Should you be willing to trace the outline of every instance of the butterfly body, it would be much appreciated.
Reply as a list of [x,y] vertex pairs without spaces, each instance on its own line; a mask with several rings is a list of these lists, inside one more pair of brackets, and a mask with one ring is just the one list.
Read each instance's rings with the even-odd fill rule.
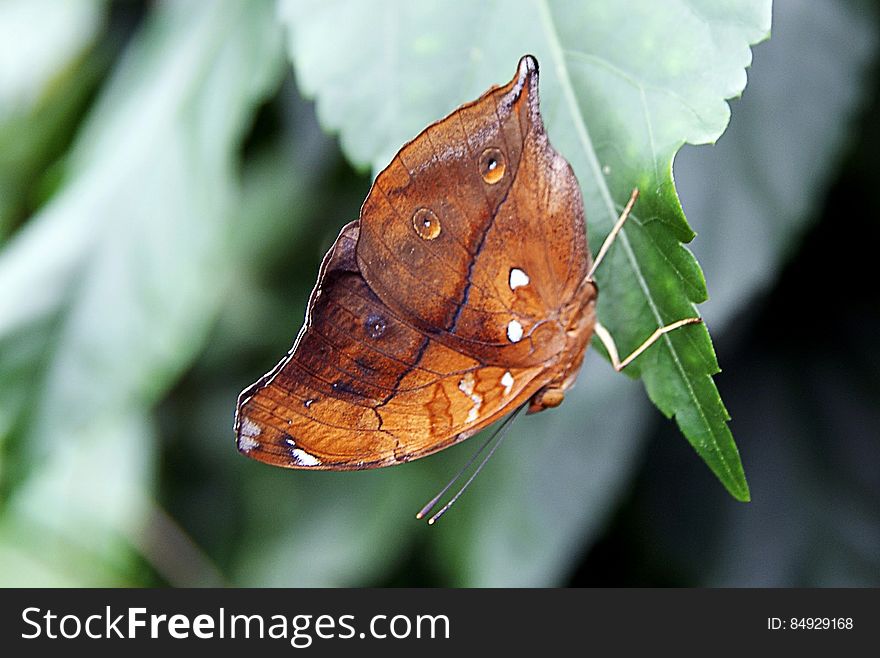
[[425,129],[402,149],[376,179],[357,220],[345,226],[325,258],[308,305],[306,321],[291,351],[275,368],[239,396],[235,425],[238,449],[246,455],[271,464],[293,468],[347,470],[387,466],[425,456],[469,437],[527,402],[531,413],[559,404],[576,377],[594,329],[597,289],[592,281],[580,189],[570,166],[549,144],[538,109],[538,63],[528,55],[521,60],[515,78]]

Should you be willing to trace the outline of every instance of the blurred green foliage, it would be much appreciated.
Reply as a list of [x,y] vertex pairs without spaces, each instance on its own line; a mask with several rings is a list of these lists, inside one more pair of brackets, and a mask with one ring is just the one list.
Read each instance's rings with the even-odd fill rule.
[[[3,1],[0,10],[0,585],[549,585],[575,583],[777,585],[880,584],[880,482],[860,465],[880,454],[864,427],[841,419],[876,417],[877,368],[839,366],[840,343],[825,343],[811,314],[813,342],[792,340],[789,320],[754,305],[777,286],[789,299],[807,284],[793,277],[801,257],[815,261],[816,237],[802,241],[832,182],[852,174],[858,112],[879,98],[868,68],[876,61],[878,18],[861,2],[786,3],[775,7],[773,40],[757,47],[744,98],[734,103],[731,127],[716,146],[682,150],[676,161],[676,180],[713,299],[703,306],[729,374],[721,379],[756,501],[739,506],[718,488],[681,440],[650,441],[675,432],[648,403],[639,383],[617,375],[591,350],[579,384],[558,410],[519,420],[510,439],[454,511],[431,529],[411,516],[473,450],[473,441],[409,465],[356,474],[287,472],[244,459],[234,449],[230,426],[237,392],[278,361],[298,331],[321,258],[342,224],[355,217],[371,182],[364,169],[378,170],[421,127],[511,75],[518,56],[531,50],[542,63],[542,107],[554,145],[573,163],[586,195],[590,235],[604,235],[614,216],[600,203],[604,184],[619,204],[635,180],[648,191],[644,216],[656,216],[666,250],[689,236],[671,184],[671,160],[681,143],[713,141],[726,127],[728,98],[743,89],[751,44],[763,37],[766,2],[659,5],[636,1],[623,10],[563,3],[321,3],[256,1],[121,3]],[[638,322],[645,299],[629,300],[631,269],[621,252],[610,259],[602,295],[621,303],[601,308],[625,346],[650,332]],[[571,64],[623,41],[623,68],[653,63],[655,71],[690,71],[673,91],[662,78],[638,92],[613,72]],[[596,176],[577,121],[582,121],[612,172]],[[815,387],[812,408],[791,386],[800,371]],[[679,293],[677,314],[701,297],[699,290]],[[858,326],[878,320],[870,305],[860,310]],[[639,145],[644,124],[653,128],[651,149]],[[463,56],[449,57],[448,33]],[[640,261],[650,257],[632,233]],[[679,11],[705,30],[689,30]]]

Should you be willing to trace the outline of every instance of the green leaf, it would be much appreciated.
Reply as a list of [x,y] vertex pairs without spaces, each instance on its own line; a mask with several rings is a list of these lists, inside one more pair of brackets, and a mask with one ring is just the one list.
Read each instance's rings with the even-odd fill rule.
[[3,586],[102,586],[130,584],[135,560],[131,544],[137,544],[148,509],[148,490],[151,483],[156,441],[155,430],[143,411],[124,413],[120,415],[104,414],[101,423],[88,434],[66,434],[28,479],[17,488],[0,515],[0,580]]
[[80,0],[76,2],[59,4],[50,0],[5,0],[0,6],[0,62],[4,63],[0,71],[0,124],[14,116],[28,113],[36,106],[47,101],[52,89],[71,62],[76,60],[94,39],[103,22],[104,0]]
[[[241,1],[222,4],[169,2],[156,9],[126,55],[81,132],[68,163],[70,177],[62,189],[0,252],[0,426],[0,443],[13,437],[19,478],[16,494],[27,500],[30,485],[67,463],[86,461],[99,473],[117,469],[117,451],[93,445],[94,437],[136,437],[148,447],[154,435],[126,429],[143,423],[150,407],[201,348],[227,283],[222,273],[232,248],[230,218],[238,199],[236,165],[239,143],[257,104],[275,87],[282,71],[281,40],[271,4]],[[54,513],[60,523],[80,518],[66,512],[77,498],[114,503],[107,475],[90,477],[78,472],[71,484],[84,489],[81,496],[57,496]],[[140,468],[135,481],[147,497],[150,468]],[[18,511],[15,494],[4,510],[12,527]],[[119,532],[95,510],[93,515],[105,534]],[[143,515],[139,508],[127,508],[135,519]],[[11,472],[4,463],[3,476],[8,486]]]
[[[608,232],[634,186],[643,193],[631,219],[596,276],[600,286],[599,318],[614,336],[622,355],[634,349],[659,326],[696,314],[694,305],[706,299],[705,284],[698,264],[683,245],[693,237],[678,200],[672,178],[672,159],[682,144],[713,142],[723,131],[730,115],[726,100],[742,92],[751,58],[750,45],[767,37],[770,23],[770,1],[657,3],[647,0],[613,3],[394,3],[312,3],[293,0],[282,5],[282,16],[290,25],[291,54],[304,92],[316,98],[319,117],[325,127],[339,131],[343,149],[355,163],[381,169],[397,149],[423,127],[494,84],[508,81],[521,54],[531,51],[540,60],[542,109],[552,142],[572,164],[583,189],[589,231],[595,250]],[[748,501],[748,488],[735,444],[727,426],[728,416],[711,376],[719,370],[706,328],[694,325],[667,335],[627,370],[643,379],[650,398],[666,416],[674,416],[683,433],[735,498]]]
[[[790,255],[796,252],[800,236],[822,210],[821,199],[836,172],[842,151],[851,145],[855,120],[870,86],[865,84],[878,44],[870,14],[865,3],[825,1],[806,3],[778,3],[774,10],[773,38],[756,49],[757,66],[749,74],[749,84],[742,100],[736,102],[730,126],[718,143],[711,147],[684,147],[675,159],[676,184],[686,213],[700,236],[692,245],[710,284],[710,298],[700,309],[713,328],[726,323],[772,283]],[[791,62],[803,63],[792,68]]]
[[0,72],[0,242],[27,213],[44,181],[44,169],[63,149],[71,133],[74,121],[93,89],[107,58],[96,54],[92,47],[104,22],[104,3],[99,0],[87,0],[60,4],[47,0],[8,0],[0,4]]
[[[880,515],[875,429],[880,423],[880,380],[877,376],[880,357],[874,337],[878,306],[863,265],[876,221],[870,202],[852,217],[843,210],[848,201],[861,205],[861,163],[872,181],[878,133],[871,129],[877,106],[876,85],[870,84],[880,50],[877,8],[873,2],[823,0],[806,3],[779,2],[774,8],[773,39],[757,48],[746,94],[734,106],[730,127],[715,147],[683,148],[674,165],[683,205],[700,234],[694,248],[704,265],[712,297],[702,308],[715,327],[727,323],[726,357],[737,364],[725,376],[723,389],[746,460],[754,503],[746,507],[725,504],[718,495],[696,496],[682,506],[680,498],[657,495],[673,486],[677,492],[700,490],[706,478],[667,453],[644,476],[627,524],[638,525],[643,549],[630,556],[632,562],[693,586],[727,587],[863,586],[880,584]],[[840,310],[816,340],[807,335],[789,342],[790,309],[808,308],[818,291],[797,274],[811,268],[829,273],[833,282],[848,282],[833,299]],[[724,176],[724,187],[712,184]],[[846,232],[839,229],[846,214]],[[801,239],[809,226],[808,242]]]

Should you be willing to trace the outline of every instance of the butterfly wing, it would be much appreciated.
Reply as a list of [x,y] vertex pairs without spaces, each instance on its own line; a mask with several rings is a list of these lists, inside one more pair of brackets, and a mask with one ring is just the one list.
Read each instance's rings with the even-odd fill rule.
[[323,263],[319,281],[311,297],[306,322],[291,352],[274,370],[241,394],[235,423],[239,450],[256,459],[284,467],[342,470],[385,466],[428,455],[472,435],[531,397],[545,382],[540,376],[547,371],[540,366],[510,368],[485,365],[445,346],[427,333],[414,328],[384,305],[360,275],[355,254],[359,230],[358,221],[345,227]]
[[573,379],[592,331],[595,288],[585,281],[589,263],[580,190],[569,164],[549,145],[538,108],[536,61],[526,55],[511,82],[456,110],[409,142],[378,177],[363,206],[360,220],[345,227],[324,261],[303,328],[290,353],[272,371],[240,395],[235,422],[239,449],[254,458],[283,467],[343,470],[384,466],[431,454],[486,427],[548,386],[565,388]]
[[361,233],[357,251],[358,265],[371,289],[392,311],[456,351],[479,358],[484,363],[525,366],[551,364],[566,348],[566,312],[588,271],[589,261],[580,189],[569,164],[549,145],[538,107],[538,73],[536,61],[528,55],[521,60],[516,77],[503,87],[495,88],[431,126],[404,147],[376,180],[361,210]]

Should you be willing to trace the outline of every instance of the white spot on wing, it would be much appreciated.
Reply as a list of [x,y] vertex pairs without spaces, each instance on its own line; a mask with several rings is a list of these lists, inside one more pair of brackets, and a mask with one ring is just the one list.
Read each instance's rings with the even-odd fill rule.
[[460,381],[459,386],[460,390],[464,393],[469,396],[473,393],[475,381],[474,377],[472,373],[467,373]]
[[474,377],[472,373],[468,373],[459,381],[459,389],[470,398],[473,403],[472,407],[469,411],[466,419],[466,423],[474,422],[478,417],[479,411],[483,400],[482,396],[474,391],[475,381]]
[[240,451],[249,452],[259,447],[259,443],[256,439],[261,433],[261,428],[248,418],[244,418],[241,424],[238,444]]
[[504,394],[505,396],[509,394],[514,383],[514,379],[509,371],[506,371],[501,379],[501,383],[504,387]]
[[518,342],[522,339],[523,333],[523,328],[521,324],[516,320],[512,320],[508,323],[507,330],[507,336],[510,341],[514,343]]
[[248,438],[253,438],[259,436],[261,433],[261,428],[255,423],[248,418],[244,418],[241,427],[241,435]]
[[292,448],[289,452],[295,464],[302,466],[316,466],[321,464],[320,460],[313,455],[310,454],[299,448]]
[[510,270],[509,281],[510,290],[515,290],[516,288],[528,285],[530,281],[530,277],[522,270],[518,268],[513,268]]
[[238,446],[240,450],[246,452],[250,452],[255,449],[259,446],[259,442],[250,437],[246,436],[242,434],[239,438]]

